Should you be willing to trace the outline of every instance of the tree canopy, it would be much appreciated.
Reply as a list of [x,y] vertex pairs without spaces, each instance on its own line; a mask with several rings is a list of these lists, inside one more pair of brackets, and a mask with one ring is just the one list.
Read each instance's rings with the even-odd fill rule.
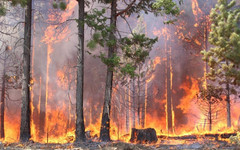
[[219,0],[215,7],[211,11],[210,18],[212,23],[211,26],[211,31],[209,37],[209,42],[214,46],[208,51],[202,51],[203,56],[203,60],[207,62],[210,69],[208,75],[208,79],[213,81],[217,81],[220,85],[225,83],[240,84],[240,74],[239,70],[240,58],[240,29],[238,24],[240,17],[240,9],[235,9],[234,6],[236,2],[233,0],[229,4],[227,0]]

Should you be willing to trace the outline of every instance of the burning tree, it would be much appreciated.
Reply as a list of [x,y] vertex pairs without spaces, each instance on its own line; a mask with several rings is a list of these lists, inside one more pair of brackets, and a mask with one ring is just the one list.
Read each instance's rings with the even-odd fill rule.
[[[22,29],[21,22],[23,15],[19,12],[23,12],[23,9],[21,7],[17,7],[15,2],[1,1],[1,6],[7,10],[11,9],[11,12],[6,11],[6,13],[0,15],[1,17],[0,32],[1,36],[0,45],[1,45],[0,49],[1,79],[2,79],[0,84],[1,86],[1,122],[0,126],[1,138],[3,140],[8,140],[11,138],[11,141],[17,137],[11,137],[13,136],[8,134],[11,129],[8,125],[6,128],[6,123],[8,123],[10,119],[9,112],[12,111],[16,112],[16,109],[8,109],[13,104],[18,106],[21,99],[14,96],[17,96],[22,84],[21,80],[22,80],[21,76],[22,74],[21,59],[22,49],[18,47],[22,47],[21,37],[21,33]],[[19,127],[17,122],[15,127]],[[19,134],[17,131],[15,135],[16,136]]]
[[[87,19],[93,19],[88,21],[88,25],[97,31],[93,35],[93,39],[89,42],[88,46],[92,48],[96,47],[96,43],[102,46],[108,46],[108,55],[107,57],[102,53],[100,57],[107,66],[107,74],[105,92],[105,96],[102,117],[102,121],[100,135],[100,139],[104,141],[109,141],[110,139],[109,131],[110,127],[110,116],[111,106],[112,90],[113,72],[116,71],[116,68],[121,68],[120,70],[124,75],[129,74],[132,79],[135,75],[135,69],[136,71],[135,63],[139,63],[145,60],[148,55],[148,53],[144,48],[150,49],[157,39],[151,39],[146,37],[145,34],[138,34],[132,33],[132,38],[126,37],[122,37],[120,33],[117,29],[117,22],[118,16],[126,20],[126,15],[139,14],[143,11],[147,13],[153,11],[157,14],[160,13],[175,15],[179,13],[179,9],[174,2],[168,0],[164,1],[157,1],[154,5],[154,1],[139,1],[139,2],[135,0],[129,3],[125,2],[126,7],[118,12],[116,0],[111,1],[101,1],[107,4],[111,4],[110,25],[106,24],[107,18],[102,14],[106,14],[104,8],[102,11],[94,10],[94,14],[90,15]],[[134,63],[129,63],[121,64],[120,61],[119,56],[117,56],[117,48],[119,47],[125,53],[129,55],[128,57],[135,61]],[[130,48],[134,45],[139,45],[136,51],[131,51],[134,49]]]
[[[136,76],[132,77],[124,73],[120,72],[119,77],[118,77],[117,73],[115,74],[116,78],[119,78],[120,82],[125,83],[126,83],[125,87],[132,87],[127,89],[131,92],[127,95],[132,99],[132,101],[128,100],[131,105],[132,115],[133,119],[132,120],[133,122],[132,127],[135,128],[136,126],[136,119],[138,126],[142,125],[142,129],[144,127],[145,115],[145,93],[146,80],[151,76],[154,69],[153,67],[153,63],[152,62],[148,63],[144,60],[137,62],[136,59],[140,59],[137,57],[140,45],[138,44],[132,44],[134,45],[129,45],[133,52],[130,52],[128,48],[123,48],[123,54],[121,57],[121,61],[125,63],[132,64],[134,65],[135,71],[134,70],[135,75]],[[136,27],[132,30],[130,29],[131,33],[140,34],[145,34],[145,27],[144,20],[142,16],[141,15],[138,19]],[[152,50],[148,48],[144,50],[148,53]],[[120,71],[122,71],[126,68],[124,68]],[[137,113],[137,118],[136,115],[136,111]],[[130,37],[132,36],[131,34]]]
[[2,77],[1,84],[1,102],[0,106],[1,110],[0,114],[1,118],[0,131],[0,138],[3,139],[5,138],[5,132],[4,134],[5,129],[4,122],[6,108],[7,102],[12,101],[19,101],[12,98],[10,94],[11,94],[11,91],[9,90],[17,89],[15,90],[22,88],[20,87],[21,83],[20,80],[21,80],[20,76],[21,72],[19,61],[20,60],[17,56],[15,52],[11,50],[10,46],[6,46],[5,50],[1,51],[0,58],[0,63],[2,66],[3,67],[2,70],[1,79]]
[[215,7],[211,11],[210,17],[211,21],[211,30],[210,34],[209,41],[214,47],[208,51],[206,50],[202,51],[203,56],[203,60],[206,61],[210,69],[207,75],[208,79],[219,85],[223,88],[226,95],[226,99],[225,100],[227,104],[226,109],[227,107],[227,127],[231,127],[231,111],[230,104],[231,106],[230,94],[236,94],[236,91],[234,87],[235,81],[232,75],[238,76],[236,74],[232,74],[234,69],[238,69],[238,65],[233,62],[239,61],[237,54],[235,58],[233,58],[233,54],[239,53],[240,44],[239,42],[240,36],[240,32],[239,28],[237,24],[239,20],[240,16],[240,9],[233,9],[234,5],[235,5],[235,1],[231,1],[229,4],[227,0],[219,0]]
[[[30,79],[30,63],[31,43],[31,34],[32,34],[31,30],[32,26],[31,27],[32,21],[32,0],[23,0],[15,1],[17,0],[11,1],[9,0],[9,1],[12,5],[17,6],[15,5],[19,4],[23,7],[25,7],[26,5],[25,12],[26,10],[25,17],[24,37],[23,50],[23,58],[22,87],[22,99],[21,118],[20,137],[20,141],[25,142],[29,140],[30,138],[30,84],[31,86]],[[8,2],[8,0],[6,1],[1,1],[0,11],[1,11],[0,15],[5,15],[6,13],[6,9],[3,3],[4,3]]]
[[[83,91],[84,81],[84,36],[84,25],[85,11],[85,7],[88,3],[88,1],[82,0],[77,0],[79,8],[78,13],[78,19],[76,19],[77,23],[78,33],[78,43],[77,50],[78,48],[77,57],[77,71],[76,82],[77,80],[76,87],[76,123],[75,138],[75,142],[85,141],[86,138],[85,133],[85,129],[83,113],[83,95],[84,89]],[[55,8],[59,8],[58,7],[63,10],[67,9],[66,8],[66,4],[64,1],[60,1],[58,4],[56,1],[53,3],[53,7]]]
[[[202,49],[204,49],[208,50],[208,44],[209,46],[208,38],[210,30],[210,25],[209,14],[212,7],[212,2],[216,0],[211,0],[211,3],[208,1],[201,1],[193,0],[192,3],[192,12],[194,16],[194,19],[189,17],[189,14],[188,9],[183,10],[179,16],[179,19],[176,26],[176,34],[183,44],[184,49],[185,49],[189,51],[189,49],[191,54],[192,54],[194,50],[198,55],[199,53]],[[200,3],[204,7],[200,8]]]
[[[119,77],[117,72],[114,77],[114,85],[118,87],[116,92],[117,96],[121,96],[118,98],[113,99],[114,108],[120,109],[118,108],[122,106],[124,110],[126,110],[126,117],[125,115],[126,123],[126,131],[128,134],[130,128],[134,128],[138,127],[143,128],[145,127],[145,121],[146,113],[147,113],[145,109],[147,104],[148,95],[144,95],[147,93],[145,91],[149,89],[150,85],[148,84],[152,78],[151,78],[154,71],[153,69],[154,69],[152,64],[147,63],[145,64],[140,64],[135,67],[137,67],[136,72],[136,76],[133,78],[127,77],[129,76],[124,76],[120,73]],[[123,101],[122,103],[117,101],[121,101],[122,99]],[[119,107],[119,103],[122,105],[120,106]],[[130,122],[132,122],[130,127]]]
[[[153,77],[154,67],[151,61],[147,62],[149,63],[141,64],[141,63],[136,66],[137,69],[135,70],[136,76],[134,77],[135,79],[132,78],[128,75],[124,75],[120,72],[116,72],[114,75],[114,83],[113,87],[114,89],[112,103],[112,113],[111,113],[113,118],[112,120],[113,122],[117,122],[119,127],[119,117],[115,117],[119,115],[123,118],[125,118],[125,129],[126,127],[125,133],[129,134],[129,128],[144,128],[145,126],[146,108],[148,96],[146,91],[151,86],[148,84]],[[126,61],[126,55],[123,59],[123,62],[127,62],[130,63],[131,61]],[[126,112],[126,114],[121,113],[122,111]],[[123,121],[122,122],[120,126],[122,127]],[[118,112],[114,111],[118,109]],[[156,63],[155,60],[154,63]]]
[[[110,58],[105,57],[105,56],[102,52],[100,56],[100,57],[103,62],[108,66],[110,66],[109,71],[109,72],[113,73],[113,71],[120,71],[124,76],[128,75],[133,78],[135,75],[136,64],[143,62],[148,55],[147,49],[151,48],[152,46],[156,41],[156,39],[152,39],[148,38],[143,34],[132,34],[132,37],[125,37],[119,40],[119,46],[122,50],[126,57],[131,58],[131,62],[126,62],[124,63],[120,61],[120,57],[115,54],[111,54]],[[116,41],[112,40],[115,35],[111,35],[114,29],[110,25],[110,29],[108,26],[104,27],[105,26],[101,25],[96,24],[92,27],[98,30],[98,28],[102,28],[101,33],[97,32],[93,35],[93,40],[87,45],[93,48],[98,43],[101,45],[105,45],[105,44],[116,47],[113,45]],[[103,114],[102,123],[106,124],[102,127],[103,140],[110,140],[109,131],[105,131],[105,130],[109,130],[109,124],[110,120],[109,115],[111,115],[107,113],[111,110],[108,105],[110,105],[110,101],[106,102],[108,103],[105,102],[105,107],[109,108],[109,110],[105,110],[106,108],[104,109]],[[106,12],[104,11],[99,11],[95,10],[95,14],[100,14],[104,21],[105,20],[107,19],[102,15]],[[112,89],[112,84],[113,76],[111,76],[111,80],[108,79],[109,82],[106,87],[110,86]],[[132,46],[134,45],[138,45],[139,44],[143,47],[136,47],[135,51],[131,51]],[[103,33],[108,34],[109,30],[110,30],[109,39]],[[98,15],[94,15],[88,18],[90,18],[97,19],[92,17]],[[91,25],[92,22],[88,22],[88,25]],[[106,92],[106,93],[111,94],[111,91],[110,93]],[[107,95],[110,96],[112,95]]]

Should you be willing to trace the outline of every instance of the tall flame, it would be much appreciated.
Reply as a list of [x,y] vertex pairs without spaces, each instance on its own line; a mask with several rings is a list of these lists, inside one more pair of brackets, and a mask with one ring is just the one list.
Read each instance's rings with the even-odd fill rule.
[[192,0],[192,11],[195,17],[196,22],[198,19],[198,15],[204,14],[203,13],[202,11],[199,7],[198,0]]

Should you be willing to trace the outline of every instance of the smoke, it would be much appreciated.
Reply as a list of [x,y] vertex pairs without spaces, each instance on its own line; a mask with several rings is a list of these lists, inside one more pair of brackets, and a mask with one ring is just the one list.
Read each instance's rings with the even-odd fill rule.
[[[149,83],[142,86],[142,95],[148,94],[141,98],[141,103],[147,99],[146,110],[146,123],[145,127],[155,127],[159,135],[167,132],[166,112],[167,94],[167,66],[170,65],[171,79],[172,104],[174,113],[174,127],[177,133],[181,133],[179,130],[191,124],[191,129],[194,130],[196,121],[201,117],[194,103],[194,93],[198,88],[202,86],[198,78],[204,77],[204,64],[199,53],[203,49],[210,45],[205,43],[206,36],[204,34],[205,29],[206,17],[216,0],[206,0],[202,1],[198,0],[198,11],[192,9],[194,0],[185,0],[181,8],[183,10],[174,25],[167,25],[162,23],[170,18],[166,16],[160,16],[156,17],[151,14],[142,14],[146,35],[152,38],[157,36],[159,40],[154,46],[146,63],[157,58],[161,61],[155,67],[153,74],[153,78]],[[70,20],[78,17],[77,1],[67,1],[68,7],[66,11],[57,10],[52,8],[52,4],[48,1],[44,0],[34,0],[34,7],[33,35],[32,70],[32,76],[33,80],[32,91],[32,102],[33,106],[32,119],[33,123],[32,128],[33,140],[41,142],[69,142],[66,138],[70,133],[74,134],[75,124],[75,107],[76,71],[78,38],[77,37],[77,22]],[[90,126],[96,124],[96,128],[100,128],[99,124],[102,110],[105,88],[106,66],[102,63],[100,59],[92,56],[85,52],[84,85],[84,110],[85,124],[88,130],[93,130]],[[137,110],[131,108],[133,103],[128,101],[131,96],[126,88],[132,90],[132,87],[120,86],[115,85],[113,95],[111,116],[112,134],[116,135],[119,130],[121,135],[127,134],[126,129],[127,104],[130,104],[130,129],[132,126],[133,110],[135,110],[137,116]],[[119,19],[117,27],[125,36],[129,36],[130,32],[129,26],[123,19]],[[126,19],[133,28],[137,26],[137,20],[135,14]],[[90,38],[91,30],[86,26],[85,35],[85,46]],[[92,53],[106,52],[106,48],[99,47]],[[14,118],[15,122],[20,122],[20,110],[13,114],[19,117]],[[182,109],[183,98],[190,108],[186,109]],[[9,108],[15,108],[14,104],[10,104]],[[103,6],[97,5],[92,7],[100,8]],[[85,51],[90,51],[86,46]],[[195,11],[200,13],[194,15]],[[169,54],[170,59],[166,60]],[[6,124],[13,124],[8,122]]]

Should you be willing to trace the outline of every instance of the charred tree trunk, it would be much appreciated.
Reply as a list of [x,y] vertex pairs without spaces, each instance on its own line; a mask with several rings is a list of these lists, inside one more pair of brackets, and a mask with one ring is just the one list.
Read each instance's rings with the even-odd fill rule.
[[[103,108],[101,125],[100,136],[100,140],[103,141],[110,141],[110,117],[111,105],[112,91],[112,87],[113,73],[112,66],[107,66],[107,73],[105,91],[104,104]],[[116,20],[117,2],[117,0],[112,0],[111,7],[111,15],[110,24],[114,29],[114,30],[110,35],[110,39],[111,39],[115,40],[115,36]],[[116,46],[110,46],[108,50],[108,58],[112,58],[115,52]]]
[[227,109],[227,127],[229,127],[230,129],[231,125],[231,115],[230,100],[230,90],[229,83],[227,83],[226,86],[227,93],[226,97]]
[[4,60],[3,70],[2,83],[1,98],[1,122],[0,129],[1,135],[0,135],[1,137],[0,138],[3,139],[5,138],[4,127],[4,118],[5,112],[4,114],[5,108],[5,84],[6,78],[5,80],[6,72],[6,61],[7,57],[6,56],[7,48],[6,48]]
[[32,12],[32,0],[28,0],[27,7],[26,5],[25,19],[24,38],[23,57],[23,67],[22,86],[22,98],[21,113],[21,117],[20,136],[20,140],[21,142],[25,142],[29,141],[31,135],[30,134],[30,86],[30,61],[31,41],[31,32]]
[[135,109],[135,97],[136,93],[135,88],[135,77],[132,81],[132,89],[133,87],[132,96],[132,128],[135,128],[136,124]]
[[130,142],[135,143],[140,143],[144,144],[149,143],[156,143],[158,140],[155,129],[151,128],[143,129],[138,129],[132,128],[131,137]]
[[79,13],[78,32],[78,38],[79,42],[78,51],[77,78],[76,97],[76,128],[75,135],[76,133],[76,138],[75,142],[85,141],[86,138],[85,135],[84,117],[83,112],[83,94],[84,76],[84,24],[82,23],[84,20],[84,0],[78,0],[79,9]]

